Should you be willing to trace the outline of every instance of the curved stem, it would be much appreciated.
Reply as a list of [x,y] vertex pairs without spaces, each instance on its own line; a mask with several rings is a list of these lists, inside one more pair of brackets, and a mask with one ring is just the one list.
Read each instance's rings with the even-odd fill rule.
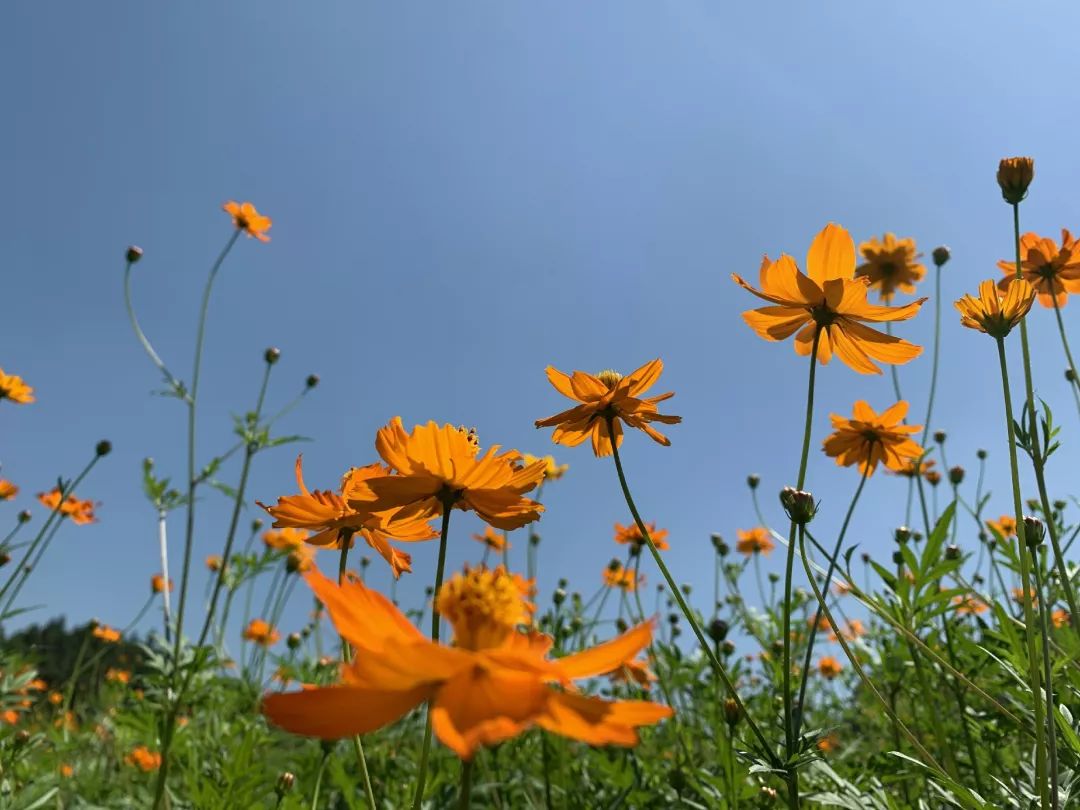
[[1077,376],[1077,370],[1071,354],[1070,348],[1067,339],[1060,307],[1058,303],[1057,296],[1053,294],[1053,290],[1051,290],[1054,309],[1059,332],[1066,357],[1072,377],[1070,381],[1070,387],[1072,391],[1079,411],[1080,411],[1080,377]]
[[941,308],[941,267],[939,264],[936,268],[934,303],[934,344],[932,360],[931,380],[926,415],[923,425],[924,437],[931,437],[931,419],[935,397],[939,364]]
[[175,378],[157,353],[141,328],[137,318],[132,300],[130,278],[133,265],[132,261],[127,261],[124,274],[124,297],[126,309],[134,332],[144,350],[153,363],[163,375],[175,393],[179,396],[184,397],[182,384]]

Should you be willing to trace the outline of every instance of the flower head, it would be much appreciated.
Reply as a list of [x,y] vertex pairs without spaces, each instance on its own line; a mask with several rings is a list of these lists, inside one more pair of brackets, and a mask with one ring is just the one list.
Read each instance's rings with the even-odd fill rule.
[[636,578],[633,570],[625,567],[620,563],[614,561],[604,569],[603,574],[604,585],[609,588],[616,588],[628,592],[634,592],[644,581],[644,575]]
[[998,339],[1004,338],[1020,322],[1030,309],[1035,297],[1035,290],[1026,279],[1011,279],[1003,295],[992,280],[987,280],[980,283],[978,300],[969,294],[953,303],[961,315],[962,326],[978,330]]
[[1010,515],[1002,515],[996,520],[985,520],[986,525],[1002,539],[1006,540],[1012,537],[1016,536],[1017,523],[1014,517]]
[[278,529],[272,529],[263,533],[262,538],[264,545],[269,549],[275,551],[290,551],[301,546],[311,536],[309,531],[289,526]]
[[253,237],[263,242],[269,242],[271,238],[264,233],[272,227],[272,220],[260,214],[250,202],[238,203],[234,201],[228,201],[221,207],[232,216],[235,227],[239,230],[246,232],[249,237]]
[[880,374],[881,370],[873,361],[901,365],[919,355],[923,349],[899,338],[876,331],[864,324],[908,320],[917,313],[925,298],[900,307],[874,306],[867,302],[868,277],[855,278],[855,245],[846,229],[831,223],[814,238],[807,256],[808,275],[801,272],[792,258],[783,254],[775,263],[764,257],[760,270],[760,290],[754,288],[738,275],[731,276],[739,285],[773,305],[742,313],[745,321],[765,340],[778,341],[795,335],[795,351],[801,355],[809,355],[819,332],[817,359],[823,364],[828,363],[834,353],[847,365],[859,373]]
[[171,592],[174,588],[173,580],[170,578],[167,583],[163,575],[159,573],[153,575],[151,579],[151,587],[152,593],[157,594],[162,593],[166,588]]
[[1022,201],[1026,196],[1028,188],[1033,180],[1034,174],[1034,163],[1031,157],[1012,157],[1001,159],[996,177],[1003,196],[1006,202],[1015,205]]
[[7,375],[0,368],[0,400],[8,399],[17,404],[27,404],[34,403],[33,388],[26,384],[22,378],[16,375]]
[[242,633],[243,638],[264,647],[268,647],[274,645],[280,638],[280,633],[271,625],[263,619],[252,619]]
[[674,424],[681,422],[681,417],[659,414],[657,404],[674,396],[673,392],[650,397],[641,396],[657,381],[663,370],[663,362],[656,358],[625,377],[614,370],[606,370],[594,375],[581,371],[568,375],[550,366],[546,370],[548,379],[558,392],[580,404],[552,416],[535,422],[536,428],[555,427],[552,438],[555,443],[568,446],[578,446],[591,436],[594,453],[598,457],[612,455],[612,432],[616,448],[622,446],[623,424],[641,430],[661,445],[670,446],[670,440],[654,428],[651,423]]
[[561,479],[569,468],[569,464],[558,464],[552,455],[548,455],[540,457],[525,453],[523,456],[523,465],[528,466],[538,461],[543,460],[546,465],[544,472],[544,481],[552,481]]
[[489,549],[499,552],[512,547],[504,535],[496,531],[490,526],[485,526],[485,531],[481,534],[473,534],[471,538],[483,544]]
[[59,488],[55,488],[47,493],[40,493],[36,496],[41,504],[52,511],[59,511],[63,517],[67,517],[77,525],[84,525],[96,522],[95,509],[96,505],[94,501],[77,499],[68,493],[66,497],[62,494]]
[[[614,539],[616,543],[633,546],[639,549],[646,544],[644,537],[635,521],[625,526],[618,523],[614,523]],[[649,522],[644,525],[657,550],[668,550],[670,547],[666,540],[670,532],[666,529],[657,529],[655,522]]]
[[106,643],[118,643],[121,637],[120,632],[106,625],[96,625],[92,631],[92,636]]
[[11,482],[5,479],[0,479],[0,501],[6,501],[15,498],[19,491],[19,488]]
[[912,434],[919,432],[922,427],[902,424],[908,410],[908,403],[902,400],[879,414],[864,401],[860,400],[854,404],[853,417],[849,419],[836,414],[830,414],[834,431],[823,443],[824,452],[841,466],[859,465],[859,471],[870,477],[880,462],[887,468],[899,472],[905,468],[908,463],[921,457],[923,453],[922,448],[910,438]]
[[748,556],[761,553],[768,555],[776,547],[770,536],[768,529],[759,526],[748,530],[737,529],[736,551]]
[[385,598],[354,579],[338,585],[315,571],[305,577],[319,599],[325,603],[340,634],[358,650],[353,662],[342,667],[340,683],[327,687],[307,687],[299,692],[268,694],[261,708],[273,723],[293,733],[332,739],[370,732],[395,721],[417,706],[430,701],[432,727],[437,737],[463,759],[470,760],[481,745],[493,745],[513,737],[534,726],[594,745],[636,745],[638,727],[655,723],[671,715],[671,708],[645,701],[608,701],[586,696],[573,689],[572,681],[599,676],[632,660],[650,643],[652,627],[648,622],[605,644],[554,660],[546,658],[553,641],[548,637],[519,627],[528,610],[518,579],[501,569],[478,569],[450,579],[436,597],[436,605],[454,626],[455,644],[449,647],[429,640]]
[[619,667],[608,673],[608,677],[615,683],[633,683],[645,690],[650,690],[652,682],[657,679],[655,674],[650,669],[646,660],[640,659],[636,659],[626,662]]
[[984,600],[974,594],[962,594],[954,597],[952,601],[958,614],[976,615],[987,611],[988,607]]
[[817,668],[820,675],[826,679],[831,680],[839,676],[843,668],[840,662],[836,659],[830,656],[823,656],[818,662]]
[[162,757],[160,753],[152,751],[145,746],[139,746],[134,749],[124,758],[124,762],[130,766],[135,767],[144,772],[150,772],[158,770],[161,767]]
[[[1032,232],[1026,233],[1021,237],[1021,277],[1033,286],[1042,305],[1047,308],[1062,307],[1067,303],[1069,293],[1080,292],[1080,245],[1067,229],[1062,229],[1061,245],[1049,237],[1041,237]],[[997,266],[1007,275],[997,283],[1003,293],[1008,291],[1009,283],[1016,278],[1016,263],[1000,260]]]
[[915,294],[915,284],[924,278],[926,267],[917,261],[921,256],[916,250],[915,241],[910,238],[897,239],[892,233],[886,233],[881,239],[873,238],[859,245],[859,250],[865,261],[855,268],[855,278],[865,277],[869,283],[869,288],[878,290],[881,300],[889,302],[897,290],[910,294]]

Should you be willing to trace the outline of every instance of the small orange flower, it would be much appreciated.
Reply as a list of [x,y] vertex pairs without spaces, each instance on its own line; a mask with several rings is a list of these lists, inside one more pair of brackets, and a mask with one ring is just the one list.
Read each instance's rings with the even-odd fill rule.
[[96,522],[94,511],[96,504],[92,501],[78,499],[69,494],[64,499],[59,488],[55,488],[46,493],[38,493],[37,498],[41,504],[52,511],[59,511],[62,516],[70,518],[75,525],[84,525]]
[[470,761],[479,747],[507,741],[534,726],[593,745],[636,745],[638,727],[656,723],[672,715],[671,708],[646,701],[608,701],[579,694],[571,682],[596,677],[634,659],[651,641],[652,624],[642,624],[610,642],[554,660],[547,658],[553,639],[535,632],[520,629],[530,613],[521,591],[521,581],[502,570],[480,568],[452,577],[436,595],[435,607],[453,627],[454,646],[446,646],[429,640],[385,598],[354,579],[338,585],[315,571],[305,577],[319,599],[325,603],[339,632],[358,651],[352,663],[343,666],[341,683],[327,687],[307,687],[297,692],[265,695],[261,709],[273,723],[293,733],[329,739],[367,733],[390,724],[424,702],[429,702],[432,727],[437,737],[462,759]]
[[106,625],[98,625],[93,628],[92,633],[93,637],[107,643],[116,643],[120,641],[121,636],[120,632]]
[[767,529],[759,526],[745,531],[737,528],[736,551],[748,556],[760,553],[767,555],[773,551],[775,546]]
[[985,520],[986,526],[999,535],[1001,539],[1006,540],[1016,535],[1016,521],[1014,517],[1010,515],[1002,515],[996,520]]
[[1055,628],[1061,628],[1071,624],[1071,618],[1069,613],[1063,609],[1057,609],[1052,612],[1051,617],[1051,622]]
[[613,454],[608,422],[610,418],[616,447],[621,447],[624,425],[641,430],[661,445],[670,446],[670,440],[654,428],[650,423],[675,424],[682,422],[681,417],[659,414],[657,404],[674,396],[673,392],[646,398],[641,397],[658,379],[663,369],[663,362],[656,358],[627,376],[610,369],[594,375],[581,371],[568,375],[550,366],[546,370],[547,377],[558,392],[581,404],[547,418],[535,422],[536,428],[555,427],[552,438],[555,443],[571,447],[579,445],[591,436],[594,453],[598,458]]
[[131,679],[131,675],[130,671],[118,669],[119,668],[109,668],[106,672],[105,677],[106,681],[125,685],[129,683]]
[[925,478],[927,474],[937,463],[932,460],[924,460],[920,462],[918,459],[912,459],[907,461],[900,467],[894,471],[897,475],[908,478],[915,478],[921,475]]
[[835,750],[839,744],[839,737],[834,733],[830,733],[818,740],[817,745],[818,750],[824,753],[829,753]]
[[275,644],[280,638],[280,633],[266,621],[261,619],[252,619],[243,632],[243,638],[265,647],[269,647]]
[[838,596],[845,596],[851,592],[851,587],[847,582],[839,581],[834,586],[834,593]]
[[996,177],[1004,199],[1011,204],[1016,205],[1026,197],[1027,191],[1034,177],[1034,163],[1031,157],[1011,157],[1001,159]]
[[263,242],[269,242],[270,238],[265,233],[272,225],[272,220],[266,216],[260,215],[253,205],[249,201],[239,204],[234,201],[228,201],[221,207],[232,216],[236,228],[246,232],[249,237],[253,237]]
[[289,553],[286,559],[287,570],[291,573],[304,573],[312,569],[315,565],[316,547],[304,545],[296,548]]
[[743,318],[757,334],[768,341],[781,341],[795,334],[795,350],[799,355],[809,356],[816,335],[820,332],[817,359],[823,364],[828,363],[834,353],[853,370],[865,374],[880,374],[881,370],[873,361],[894,364],[905,364],[921,353],[921,347],[872,329],[864,324],[908,320],[917,313],[925,298],[900,307],[875,306],[867,303],[868,278],[855,278],[855,246],[848,232],[840,226],[831,223],[814,238],[807,256],[808,274],[803,274],[789,255],[782,255],[775,263],[764,257],[760,270],[760,290],[755,289],[738,275],[732,274],[733,280],[745,289],[773,305],[743,313]]
[[816,627],[814,617],[809,617],[807,620],[807,625],[809,629],[819,633],[823,632],[827,632],[832,629],[827,617],[823,614],[817,615]]
[[208,569],[212,572],[216,573],[221,570],[223,563],[223,559],[221,555],[211,555],[206,558],[205,562]]
[[27,404],[34,403],[33,388],[27,385],[22,378],[16,375],[7,375],[0,368],[0,400],[8,399],[17,404]]
[[[634,546],[639,549],[646,543],[635,521],[625,526],[618,523],[614,524],[615,535],[614,539],[616,543]],[[645,526],[654,544],[658,550],[668,550],[670,547],[666,540],[670,530],[664,529],[657,529],[655,522],[646,522]]]
[[523,465],[528,466],[538,461],[543,460],[546,465],[544,472],[544,481],[560,480],[569,468],[569,464],[558,464],[552,455],[547,455],[542,457],[534,456],[527,453],[523,455]]
[[62,692],[56,691],[51,691],[48,696],[48,700],[51,705],[58,706],[64,702],[64,696]]
[[0,722],[6,725],[17,725],[20,719],[20,715],[16,710],[8,709],[0,713]]
[[0,479],[0,501],[6,501],[15,498],[19,491],[19,488],[11,482],[5,479]]
[[649,669],[648,662],[642,659],[634,659],[624,663],[619,667],[607,673],[613,683],[633,683],[645,690],[650,690],[652,682],[657,679],[655,674]]
[[[1049,308],[1056,306],[1064,307],[1070,293],[1080,292],[1080,245],[1067,229],[1062,229],[1061,245],[1049,237],[1041,237],[1032,232],[1026,233],[1021,237],[1021,276],[1032,285],[1042,306]],[[997,266],[1007,275],[997,283],[1000,291],[1007,292],[1010,281],[1016,278],[1016,263],[1000,260]]]
[[491,550],[499,552],[512,547],[504,535],[497,532],[490,526],[486,526],[483,534],[473,534],[472,538],[481,543]]
[[609,588],[617,588],[627,592],[634,592],[644,581],[644,575],[636,580],[632,569],[626,568],[616,561],[614,561],[604,569],[603,575],[604,585]]
[[823,656],[818,662],[817,668],[820,675],[828,680],[832,680],[841,674],[843,668],[840,662],[836,659],[830,656]]
[[264,532],[262,539],[265,546],[269,549],[277,551],[290,551],[301,546],[310,537],[310,532],[297,528],[288,527]]
[[174,581],[170,578],[167,583],[163,575],[159,573],[153,575],[151,579],[151,588],[153,593],[156,594],[162,593],[167,586],[169,592],[174,591]]
[[869,288],[878,290],[881,300],[887,302],[891,300],[898,289],[902,292],[912,294],[916,293],[915,284],[924,278],[926,267],[917,261],[922,256],[916,251],[915,241],[910,238],[897,239],[893,233],[885,233],[882,239],[873,238],[859,245],[859,251],[865,260],[863,264],[858,265],[855,270],[855,278],[868,278]]
[[[864,635],[866,631],[864,626],[860,619],[847,620],[842,631],[843,638],[848,641],[852,641]],[[838,640],[836,633],[831,632],[831,626],[828,638],[832,643]]]
[[71,778],[74,774],[74,770],[73,766],[67,763],[61,763],[58,770],[61,777],[66,778]]
[[855,402],[851,419],[835,414],[830,415],[835,432],[823,441],[824,452],[841,466],[859,465],[859,471],[870,477],[879,462],[895,472],[904,469],[907,463],[922,456],[924,450],[909,437],[923,429],[919,426],[906,425],[902,423],[908,412],[908,403],[902,400],[879,414],[863,400]]
[[1023,319],[1030,309],[1035,297],[1035,290],[1027,280],[1015,278],[1009,281],[1007,289],[1003,296],[993,280],[987,280],[980,283],[978,300],[969,294],[953,303],[960,313],[962,325],[985,333],[997,339],[1002,339]]
[[[1013,600],[1019,604],[1024,604],[1024,590],[1020,587],[1015,587],[1011,589],[1011,593]],[[1027,593],[1033,606],[1037,606],[1039,600],[1036,592],[1033,588],[1029,588]]]
[[977,615],[987,611],[988,607],[981,598],[974,594],[956,595],[952,601],[956,608],[956,614]]
[[160,769],[162,758],[160,753],[152,751],[145,746],[138,746],[127,755],[124,760],[129,766],[136,767],[142,771],[148,773]]

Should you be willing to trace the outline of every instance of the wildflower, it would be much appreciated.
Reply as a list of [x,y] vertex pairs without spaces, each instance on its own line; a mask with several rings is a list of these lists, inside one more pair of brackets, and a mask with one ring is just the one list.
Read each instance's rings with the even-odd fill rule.
[[497,444],[481,455],[475,434],[449,424],[439,426],[433,421],[415,427],[410,434],[403,428],[400,416],[378,431],[376,449],[393,473],[369,478],[357,483],[347,498],[349,505],[364,515],[398,509],[400,519],[430,520],[453,508],[475,511],[482,520],[497,529],[513,530],[539,519],[544,506],[522,496],[533,489],[543,479],[545,463],[541,461],[525,467],[519,466],[520,454],[514,451],[499,454]]
[[978,330],[998,339],[1004,338],[1020,322],[1030,309],[1035,297],[1035,290],[1029,282],[1023,279],[1012,279],[1003,297],[992,279],[980,282],[978,299],[967,294],[953,304],[961,314],[961,322],[963,326]]
[[152,751],[145,746],[138,746],[125,756],[124,762],[129,766],[136,767],[144,772],[152,772],[157,770],[161,767],[162,758],[160,753]]
[[957,614],[977,615],[987,611],[988,608],[986,604],[981,598],[974,594],[965,594],[955,596],[952,601],[956,608]]
[[221,207],[232,216],[235,227],[239,230],[246,232],[249,237],[253,237],[262,242],[269,242],[270,238],[265,233],[272,225],[272,220],[266,216],[260,215],[253,205],[249,201],[239,204],[234,201],[228,201]]
[[131,679],[131,675],[130,671],[118,669],[119,668],[109,668],[106,672],[105,677],[106,681],[125,685],[129,683]]
[[876,323],[911,319],[917,312],[926,298],[899,307],[875,306],[867,302],[867,277],[854,278],[855,258],[854,245],[846,229],[831,223],[816,236],[807,255],[808,275],[801,272],[792,258],[783,254],[775,263],[764,257],[760,272],[760,290],[755,289],[737,275],[731,276],[740,286],[774,305],[742,313],[745,321],[764,339],[777,342],[795,334],[795,351],[801,355],[809,355],[816,335],[820,332],[817,359],[825,365],[835,353],[847,366],[860,373],[880,374],[881,370],[873,361],[894,364],[906,363],[921,353],[921,347],[870,328],[864,322]]
[[594,375],[581,371],[568,375],[550,366],[546,368],[547,377],[558,392],[580,404],[547,418],[535,422],[536,427],[556,427],[551,437],[555,443],[571,447],[579,445],[591,437],[594,454],[599,457],[613,454],[612,437],[609,433],[609,420],[616,447],[622,446],[623,424],[641,430],[661,445],[670,446],[670,440],[654,428],[650,423],[676,424],[682,421],[680,416],[665,415],[658,412],[657,404],[674,396],[673,392],[645,398],[640,397],[657,381],[663,370],[663,361],[655,358],[627,376],[610,369]]
[[70,518],[75,525],[84,525],[96,522],[96,518],[94,513],[95,505],[93,501],[77,499],[69,493],[64,497],[59,488],[54,488],[46,493],[38,493],[37,498],[41,504],[52,511],[59,511],[62,516]]
[[839,737],[834,733],[830,733],[818,740],[817,745],[818,750],[825,754],[833,751],[839,746]]
[[6,501],[15,498],[18,493],[19,488],[11,482],[5,479],[0,479],[0,501]]
[[220,571],[223,565],[223,559],[221,555],[209,555],[205,561],[207,568],[212,572],[216,573]]
[[48,701],[51,705],[58,706],[64,702],[64,697],[63,693],[56,691],[51,691],[48,696]]
[[1055,628],[1061,628],[1071,624],[1071,616],[1065,609],[1056,609],[1051,614],[1051,622]]
[[550,481],[561,479],[568,469],[570,465],[566,464],[559,465],[552,455],[547,455],[540,458],[527,453],[523,455],[523,465],[528,466],[538,461],[543,460],[546,465],[544,472],[544,481]]
[[616,561],[604,568],[603,575],[604,585],[609,588],[617,588],[627,592],[632,592],[637,590],[638,586],[644,583],[644,577],[643,575],[636,579],[632,569],[626,568]]
[[315,566],[315,562],[316,548],[305,545],[294,549],[287,555],[286,562],[286,568],[289,573],[303,573],[308,571]]
[[897,290],[910,294],[915,294],[915,284],[924,278],[926,267],[917,261],[921,256],[916,250],[915,241],[910,238],[897,239],[892,233],[885,233],[881,240],[874,238],[859,245],[859,251],[866,261],[855,268],[855,278],[868,278],[870,289],[878,290],[881,301],[890,302]]
[[745,531],[737,528],[736,551],[747,556],[762,553],[767,556],[774,550],[775,546],[767,529],[759,526]]
[[61,763],[58,769],[60,776],[64,778],[71,778],[74,774],[74,770],[73,766],[67,763]]
[[268,549],[276,551],[290,551],[301,546],[310,537],[310,532],[292,527],[287,527],[276,530],[267,530],[262,537],[263,543]]
[[848,595],[851,591],[851,586],[847,582],[839,581],[834,586],[834,593],[838,596],[843,596]]
[[1004,199],[1009,203],[1015,205],[1022,201],[1026,196],[1028,188],[1033,180],[1034,174],[1034,163],[1031,157],[1011,157],[1000,160],[996,177]]
[[0,367],[0,400],[8,399],[17,404],[27,404],[34,403],[33,388],[27,385],[22,378],[16,375],[9,375],[4,373]]
[[[927,472],[936,466],[936,462],[932,460],[920,460],[916,458],[908,460],[894,470],[895,474],[908,478],[915,478],[921,475],[925,478]],[[909,529],[904,540],[910,538],[911,534]]]
[[490,526],[485,526],[484,534],[473,534],[471,538],[483,544],[489,549],[499,552],[512,547],[504,535],[497,532]]
[[815,621],[815,617],[808,617],[807,622],[808,628],[813,631],[818,633],[831,631],[831,626],[826,616],[820,613],[816,615],[816,623]]
[[272,722],[293,733],[330,739],[370,732],[391,723],[425,701],[430,701],[430,717],[435,735],[463,759],[471,759],[480,745],[495,745],[534,726],[594,745],[612,744],[630,746],[638,743],[637,727],[653,724],[673,714],[670,708],[645,701],[607,701],[573,692],[572,681],[598,676],[634,659],[651,641],[652,624],[641,624],[611,642],[555,660],[546,659],[552,644],[550,637],[518,629],[528,612],[517,580],[502,570],[479,569],[452,577],[436,595],[436,608],[453,626],[455,646],[445,646],[428,640],[387,599],[354,580],[337,585],[314,570],[306,579],[320,600],[325,603],[340,634],[358,650],[354,662],[343,667],[341,683],[328,687],[310,687],[298,692],[266,695],[262,709]]
[[925,480],[932,486],[936,486],[940,484],[942,477],[941,473],[935,470],[927,471],[924,475]]
[[[1019,587],[1015,587],[1011,589],[1012,599],[1019,604],[1023,604],[1025,600],[1025,593],[1023,588]],[[1028,588],[1027,595],[1033,606],[1037,606],[1039,601],[1036,591],[1032,588]]]
[[13,709],[8,709],[0,712],[0,722],[6,725],[17,725],[19,721],[20,717],[19,713]]
[[167,587],[169,592],[174,591],[174,584],[171,578],[168,580],[167,585],[163,575],[159,573],[160,574],[154,574],[151,579],[151,588],[153,593],[156,594],[162,593]]
[[830,656],[823,656],[818,662],[818,671],[821,676],[829,680],[836,678],[841,673],[843,668],[840,662],[836,659]]
[[[632,522],[627,527],[615,522],[614,527],[614,541],[619,544],[628,544],[640,549],[645,543],[644,537],[636,523]],[[666,540],[670,530],[664,529],[657,529],[655,522],[649,522],[644,524],[657,550],[668,550],[670,547]]]
[[[1051,237],[1041,237],[1032,232],[1026,233],[1021,237],[1021,277],[1033,286],[1042,305],[1047,308],[1057,307],[1062,307],[1067,303],[1069,292],[1080,292],[1080,246],[1068,230],[1063,228],[1060,247]],[[1002,293],[1007,292],[1009,283],[1016,278],[1016,263],[1002,260],[997,263],[1006,276],[997,283]]]
[[1016,535],[1016,522],[1014,517],[1009,515],[1002,515],[996,520],[985,520],[986,525],[1002,539],[1004,540]]
[[243,638],[264,647],[269,647],[275,644],[280,638],[280,634],[274,627],[264,620],[260,619],[252,619],[242,633]]
[[[864,635],[866,631],[862,622],[856,618],[852,620],[847,620],[844,628],[841,632],[845,641],[852,641]],[[837,635],[832,631],[830,626],[829,631],[828,640],[832,642],[838,641]]]
[[650,690],[652,682],[656,680],[656,675],[649,669],[647,661],[639,659],[625,661],[621,666],[607,673],[613,683],[633,683],[645,690]]
[[92,633],[93,637],[98,639],[106,643],[118,643],[121,637],[120,632],[106,625],[98,625],[93,628]]

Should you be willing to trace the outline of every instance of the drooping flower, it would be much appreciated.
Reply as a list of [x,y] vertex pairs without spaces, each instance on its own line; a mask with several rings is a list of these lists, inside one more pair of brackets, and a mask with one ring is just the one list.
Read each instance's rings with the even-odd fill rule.
[[33,388],[26,384],[22,378],[16,375],[5,374],[2,368],[0,368],[0,400],[7,399],[17,404],[28,404],[34,402]]
[[271,625],[263,619],[252,619],[242,633],[243,638],[264,647],[268,647],[274,645],[280,638],[280,633]]
[[496,531],[490,526],[485,526],[485,531],[481,534],[473,534],[471,538],[483,544],[489,549],[498,552],[511,548],[511,545],[503,534]]
[[645,701],[608,701],[582,695],[573,689],[572,681],[598,676],[634,659],[651,641],[652,626],[648,622],[605,644],[555,660],[546,657],[552,645],[551,637],[519,629],[529,614],[517,580],[501,569],[478,569],[450,578],[436,597],[436,609],[453,625],[454,647],[430,641],[384,597],[354,579],[338,585],[314,570],[305,578],[326,605],[339,632],[358,652],[353,662],[342,666],[340,683],[327,687],[309,687],[299,692],[268,694],[261,708],[273,723],[294,733],[328,739],[366,733],[388,725],[425,701],[430,701],[432,727],[437,737],[463,759],[472,759],[478,747],[508,740],[533,726],[594,745],[635,745],[638,741],[637,727],[654,724],[673,714],[669,707]]
[[820,675],[828,680],[832,680],[841,674],[843,667],[839,661],[833,657],[829,656],[823,656],[818,662],[817,668]]
[[961,324],[966,327],[978,330],[998,339],[1004,338],[1024,317],[1030,309],[1035,297],[1035,290],[1027,280],[1014,278],[1010,281],[1003,295],[993,280],[986,280],[980,283],[978,300],[967,293],[953,304],[961,315]]
[[635,578],[634,571],[613,560],[603,571],[604,585],[609,588],[616,588],[628,592],[634,592],[644,581],[644,575]]
[[269,242],[271,238],[264,233],[272,227],[272,219],[258,213],[251,202],[238,203],[230,200],[221,207],[232,216],[235,227],[262,242]]
[[290,551],[286,558],[286,568],[289,573],[304,573],[312,569],[315,565],[315,559],[317,547],[306,545],[301,545]]
[[759,526],[748,530],[737,529],[736,551],[748,556],[760,553],[767,555],[774,550],[775,544],[771,538],[768,529]]
[[591,436],[594,453],[598,458],[613,454],[608,424],[610,418],[617,448],[622,446],[623,424],[641,430],[661,445],[670,446],[670,440],[654,428],[651,423],[674,424],[681,422],[681,417],[659,414],[656,404],[675,396],[672,392],[646,398],[641,397],[658,379],[663,369],[663,362],[656,358],[625,377],[611,369],[593,375],[579,370],[568,375],[550,366],[546,370],[547,377],[558,392],[580,404],[547,418],[535,422],[536,428],[555,427],[552,438],[555,443],[567,446],[578,446]]
[[815,335],[820,331],[817,358],[824,365],[835,354],[848,366],[861,374],[880,374],[881,370],[873,361],[894,364],[906,363],[921,353],[922,348],[899,338],[876,331],[864,324],[908,320],[917,313],[925,298],[900,307],[875,306],[867,302],[868,281],[867,277],[855,278],[855,250],[850,234],[840,226],[831,223],[815,237],[807,256],[807,274],[803,274],[790,256],[784,255],[774,262],[765,257],[760,268],[760,291],[737,275],[731,276],[739,285],[773,305],[742,313],[749,326],[766,340],[779,341],[795,335],[795,351],[802,356],[810,355]]
[[398,519],[425,521],[438,517],[448,509],[472,511],[494,528],[511,531],[539,519],[544,506],[522,496],[537,486],[544,477],[545,462],[540,461],[528,466],[520,466],[521,455],[515,451],[500,453],[498,444],[481,454],[475,433],[449,424],[439,425],[432,421],[406,432],[399,417],[394,417],[389,424],[378,431],[375,448],[392,473],[356,482],[347,497],[348,505],[364,515],[397,510]]
[[151,585],[152,593],[157,594],[162,593],[167,588],[171,593],[175,587],[173,581],[170,577],[167,584],[163,575],[159,573],[153,575],[151,579]]
[[138,746],[125,756],[124,762],[130,766],[135,767],[144,772],[152,772],[157,770],[161,767],[162,757],[160,753],[152,751],[145,746]]
[[986,520],[985,522],[988,528],[997,533],[1001,539],[1006,540],[1016,535],[1016,530],[1017,526],[1015,518],[1010,515],[1002,515],[996,520]]
[[865,401],[861,400],[854,403],[852,419],[835,414],[830,414],[834,431],[823,443],[824,452],[840,466],[850,466],[857,464],[860,471],[868,476],[872,475],[878,464],[883,463],[886,468],[899,472],[909,463],[921,457],[924,450],[909,437],[920,431],[922,427],[902,424],[910,406],[902,400],[879,414]]
[[107,643],[118,643],[121,637],[120,632],[106,625],[98,625],[93,628],[92,633],[93,637]]
[[[638,549],[645,545],[645,539],[635,521],[625,526],[618,523],[614,523],[614,539],[616,543],[633,546]],[[657,529],[655,522],[646,522],[645,527],[658,550],[668,550],[670,547],[666,540],[670,530],[664,529]]]
[[0,479],[0,501],[5,501],[13,499],[17,496],[19,489],[15,484],[5,479]]
[[544,473],[544,480],[548,481],[560,480],[569,468],[569,464],[558,464],[552,455],[547,455],[542,457],[534,456],[527,453],[523,455],[523,465],[528,466],[540,460],[544,461],[546,465]]
[[[1056,300],[1058,308],[1066,305],[1070,293],[1080,292],[1080,243],[1063,227],[1060,246],[1051,237],[1042,237],[1032,232],[1025,233],[1021,238],[1021,277],[1032,285],[1043,307],[1052,308]],[[997,284],[1003,293],[1008,291],[1009,283],[1016,278],[1016,263],[1002,260],[997,265],[1006,275]]]
[[882,301],[891,301],[896,291],[912,294],[916,293],[915,284],[924,278],[926,270],[925,266],[917,261],[922,254],[917,253],[914,239],[908,238],[897,239],[893,233],[885,233],[881,239],[873,238],[859,245],[859,251],[866,261],[855,268],[855,278],[867,278],[871,289],[876,289]]

